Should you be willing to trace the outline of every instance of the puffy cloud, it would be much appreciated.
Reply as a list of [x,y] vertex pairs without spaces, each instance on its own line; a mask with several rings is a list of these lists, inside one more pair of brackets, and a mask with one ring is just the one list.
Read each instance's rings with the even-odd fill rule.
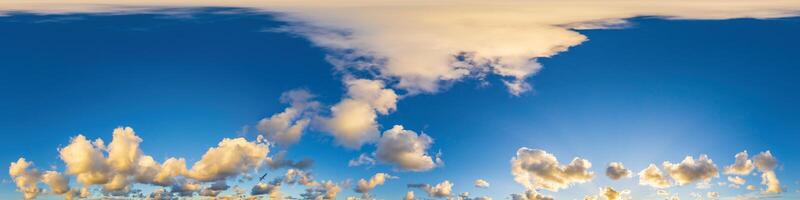
[[112,175],[110,167],[106,164],[104,155],[101,149],[96,147],[82,135],[78,135],[72,139],[70,144],[59,150],[60,157],[66,165],[66,174],[75,175],[77,178],[77,182],[86,185],[104,184],[110,181]]
[[734,164],[725,167],[724,169],[724,173],[727,174],[744,175],[748,175],[754,168],[754,166],[752,160],[748,159],[748,155],[747,151],[743,151],[741,152],[736,154],[735,156],[735,160]]
[[708,183],[712,177],[718,177],[718,171],[716,166],[711,159],[710,159],[705,155],[701,155],[696,161],[692,156],[688,156],[680,163],[673,164],[667,161],[663,163],[664,168],[667,173],[679,185],[683,185],[699,181],[701,182]]
[[707,192],[707,197],[711,199],[719,199],[719,193],[717,192]]
[[138,146],[143,140],[137,136],[132,128],[128,127],[123,128],[116,128],[113,132],[113,140],[108,146],[108,157],[106,161],[113,171],[123,174],[130,174],[134,170],[138,160],[142,153]]
[[610,200],[618,200],[625,199],[624,196],[629,195],[630,191],[629,190],[617,191],[610,187],[602,187],[604,188],[600,188],[600,195],[605,198],[603,199]]
[[427,193],[429,197],[440,198],[450,197],[452,192],[452,188],[453,184],[450,181],[446,180],[442,182],[433,186],[429,184],[409,184],[408,187],[416,188],[420,188],[421,189]]
[[639,179],[639,185],[645,185],[650,186],[656,188],[667,188],[672,184],[667,179],[660,169],[654,164],[650,164],[649,166],[638,173]]
[[251,171],[260,167],[266,160],[269,149],[267,145],[262,143],[250,142],[242,138],[230,139],[226,138],[219,142],[218,147],[212,147],[202,156],[201,160],[197,161],[187,173],[188,177],[201,181],[216,181]]
[[41,180],[48,186],[53,193],[58,194],[64,194],[70,192],[69,179],[69,177],[65,176],[62,174],[58,172],[54,171],[47,171],[43,174],[42,175]]
[[441,160],[437,157],[435,160],[426,152],[434,140],[423,133],[419,135],[411,130],[405,130],[401,125],[396,125],[391,129],[385,131],[380,139],[375,152],[375,157],[382,162],[394,165],[397,169],[413,171],[427,171],[441,164]]
[[313,112],[319,107],[319,103],[311,100],[315,97],[306,90],[292,90],[281,94],[281,102],[290,104],[290,107],[286,108],[283,112],[275,114],[268,118],[263,119],[258,122],[257,129],[266,136],[266,139],[271,142],[274,142],[280,145],[287,146],[298,142],[305,130],[312,120]]
[[300,195],[305,199],[315,200],[330,199],[336,199],[337,194],[341,191],[341,187],[337,184],[330,181],[324,181],[322,182],[313,184],[313,187],[307,188],[305,193]]
[[397,178],[385,173],[376,173],[376,174],[372,176],[369,180],[361,179],[359,180],[355,189],[355,192],[360,193],[366,195],[373,189],[377,186],[379,185],[383,185],[387,179]]
[[375,164],[376,163],[375,159],[366,154],[362,153],[363,154],[360,154],[358,158],[352,159],[348,161],[348,166],[352,167],[365,165],[367,166],[371,166]]
[[22,193],[24,199],[33,199],[37,197],[42,191],[37,185],[42,175],[37,170],[32,168],[33,163],[27,161],[23,158],[19,158],[16,162],[12,162],[9,168],[9,175],[13,180],[16,186],[18,191]]
[[780,185],[780,181],[778,180],[776,175],[774,171],[767,171],[762,173],[762,184],[767,186],[767,189],[763,192],[770,193],[778,193],[782,192],[781,186]]
[[407,191],[407,192],[404,197],[403,200],[414,200],[414,192],[412,191]]
[[625,168],[623,164],[618,162],[612,162],[610,163],[609,163],[607,168],[606,170],[606,174],[610,179],[614,180],[618,180],[625,177],[630,177],[631,175],[631,171]]
[[588,171],[592,164],[587,160],[576,157],[567,165],[561,165],[555,156],[543,150],[535,149],[531,149],[523,147],[518,150],[516,156],[512,158],[511,162],[512,168],[511,172],[514,177],[515,181],[525,186],[530,189],[544,189],[552,191],[556,191],[566,188],[575,183],[583,183],[591,180],[594,176],[593,172]]
[[764,151],[753,157],[754,164],[758,170],[762,172],[762,184],[767,186],[767,189],[763,192],[770,193],[778,193],[782,192],[781,185],[780,187],[780,182],[777,178],[776,173],[775,175],[774,169],[777,165],[777,159],[772,155],[770,151]]
[[770,151],[765,151],[767,152],[762,152],[757,155],[753,157],[754,164],[759,170],[763,172],[768,171],[773,171],[774,169],[777,165],[777,159],[772,155]]
[[756,187],[753,185],[749,185],[745,188],[748,190],[752,190],[750,191],[755,190],[756,190]]
[[521,194],[511,194],[511,199],[514,200],[555,200],[552,196],[540,194],[535,190],[527,190],[525,193]]
[[738,176],[728,176],[727,179],[730,183],[737,185],[742,185],[746,183],[746,180]]
[[478,188],[488,188],[490,186],[489,182],[483,179],[476,179],[474,182],[474,186]]
[[325,120],[325,124],[328,130],[334,137],[337,143],[346,147],[355,149],[360,148],[363,144],[373,142],[378,139],[378,125],[376,121],[377,114],[381,114],[386,115],[396,109],[397,94],[392,89],[386,89],[384,83],[378,80],[356,79],[346,79],[345,83],[347,87],[347,97],[331,108],[332,118]]

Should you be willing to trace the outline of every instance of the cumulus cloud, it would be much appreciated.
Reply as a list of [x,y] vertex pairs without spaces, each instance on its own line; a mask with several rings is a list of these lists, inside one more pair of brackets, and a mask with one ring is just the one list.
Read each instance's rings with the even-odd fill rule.
[[267,140],[283,146],[287,146],[298,142],[307,127],[311,122],[314,112],[320,105],[317,101],[313,101],[314,95],[305,90],[300,89],[286,92],[281,95],[280,102],[287,103],[291,106],[283,110],[283,112],[275,114],[268,118],[264,118],[258,122],[257,129],[266,136]]
[[255,169],[259,168],[266,160],[269,149],[267,145],[263,143],[250,142],[242,138],[229,139],[225,138],[215,147],[210,148],[202,157],[199,161],[197,161],[187,173],[187,176],[197,180],[206,182],[213,181],[222,180],[226,178],[248,172]]
[[618,180],[625,177],[630,177],[631,175],[631,171],[625,168],[623,164],[618,162],[612,162],[610,163],[609,163],[607,168],[606,170],[606,174],[610,179],[614,180]]
[[377,186],[382,185],[384,184],[387,179],[390,179],[397,178],[385,173],[376,173],[376,174],[372,176],[369,180],[361,179],[357,182],[357,185],[355,189],[355,192],[363,194],[368,197],[368,193]]
[[691,156],[687,156],[682,162],[673,164],[667,161],[663,163],[663,166],[668,175],[679,185],[683,185],[696,182],[708,183],[713,177],[717,177],[719,173],[716,166],[711,159],[709,159],[707,155],[702,155],[696,160]]
[[783,192],[780,185],[780,181],[778,180],[774,170],[777,165],[777,159],[772,155],[770,151],[764,151],[753,157],[754,164],[758,170],[762,172],[762,184],[767,186],[767,189],[763,192],[770,193],[778,193]]
[[746,183],[746,180],[738,176],[728,176],[727,180],[731,183],[737,185],[742,185]]
[[414,192],[412,191],[407,191],[407,192],[404,197],[403,200],[413,200],[414,198]]
[[395,110],[398,96],[393,90],[385,88],[384,82],[379,80],[357,79],[353,79],[349,78],[344,81],[347,87],[347,96],[337,104],[331,107],[332,117],[324,121],[328,130],[334,137],[338,144],[346,147],[355,149],[360,148],[363,144],[373,142],[378,139],[378,126],[376,119],[378,114],[385,115]]
[[718,192],[707,192],[707,197],[711,199],[719,199],[719,195],[720,196]]
[[514,200],[555,200],[552,196],[540,194],[535,190],[527,190],[525,193],[521,194],[511,194],[511,199]]
[[724,169],[724,173],[727,174],[744,175],[748,175],[754,168],[754,166],[752,160],[748,159],[748,155],[747,151],[743,151],[741,152],[736,154],[735,156],[735,160],[734,164],[725,167]]
[[638,173],[639,179],[639,185],[645,185],[650,186],[656,188],[668,188],[671,184],[669,181],[659,168],[654,164],[650,164],[649,166]]
[[401,170],[416,171],[425,171],[430,170],[439,165],[443,162],[438,157],[434,158],[426,153],[433,141],[434,140],[424,133],[418,135],[415,131],[405,130],[401,125],[396,125],[392,128],[384,132],[378,143],[377,148],[374,154],[378,161],[392,165]]
[[41,175],[37,170],[32,168],[33,163],[28,161],[23,158],[19,158],[16,162],[12,162],[9,168],[9,175],[13,180],[16,186],[18,191],[22,193],[24,199],[33,199],[37,197],[42,191],[37,185],[39,181]]
[[476,179],[474,182],[475,187],[480,188],[488,188],[490,186],[489,182],[483,179]]
[[555,156],[543,150],[535,149],[523,148],[518,149],[515,157],[512,158],[511,163],[512,167],[511,172],[514,177],[514,180],[530,189],[544,189],[552,191],[556,191],[566,188],[575,183],[583,183],[591,180],[594,176],[593,172],[588,171],[592,164],[587,160],[576,157],[569,164],[565,165],[560,164]]
[[600,194],[604,199],[609,200],[616,200],[627,199],[627,195],[630,195],[630,191],[629,190],[617,191],[615,190],[611,187],[602,187],[604,188],[600,188]]
[[442,198],[451,197],[452,189],[453,185],[450,181],[446,180],[436,185],[424,184],[409,184],[408,187],[415,188],[419,188],[426,192],[427,193],[429,197],[438,198]]

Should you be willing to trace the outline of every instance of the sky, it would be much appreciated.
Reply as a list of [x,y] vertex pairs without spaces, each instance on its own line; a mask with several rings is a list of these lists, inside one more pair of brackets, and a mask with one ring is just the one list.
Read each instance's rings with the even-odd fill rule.
[[[278,199],[282,197],[403,199],[411,190],[417,199],[670,199],[720,199],[799,198],[800,173],[791,170],[800,163],[798,155],[798,96],[796,48],[799,44],[800,20],[789,13],[797,4],[777,2],[763,5],[734,4],[703,12],[688,5],[655,9],[646,6],[586,4],[586,8],[534,15],[532,20],[512,9],[499,5],[484,5],[490,9],[465,16],[452,14],[476,8],[469,6],[440,10],[424,6],[409,10],[400,5],[383,5],[354,12],[349,7],[280,5],[221,7],[174,6],[145,9],[64,5],[45,8],[0,4],[0,32],[0,68],[0,111],[0,133],[8,139],[0,141],[0,162],[9,164],[9,173],[1,175],[0,199],[129,198],[167,198],[175,196],[206,196]],[[622,163],[623,168],[608,174],[611,162]],[[589,9],[597,15],[572,14]],[[646,173],[652,163],[659,173]],[[506,28],[518,24],[533,24],[523,28]],[[489,186],[476,183],[479,178]]]

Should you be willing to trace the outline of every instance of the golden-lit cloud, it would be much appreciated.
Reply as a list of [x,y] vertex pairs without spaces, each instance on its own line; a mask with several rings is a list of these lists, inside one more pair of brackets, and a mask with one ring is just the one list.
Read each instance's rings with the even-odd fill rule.
[[427,193],[428,197],[435,198],[444,198],[451,197],[452,195],[452,191],[453,183],[447,180],[444,181],[435,185],[425,184],[409,184],[408,187],[421,189]]
[[639,185],[645,185],[650,186],[656,188],[668,188],[671,184],[667,178],[659,168],[654,164],[650,164],[649,166],[638,173],[639,179]]
[[606,174],[610,179],[614,180],[618,180],[622,178],[629,177],[630,177],[632,172],[630,170],[626,169],[622,163],[616,162],[612,162],[608,164],[608,166],[606,170]]
[[475,187],[480,188],[489,188],[490,184],[489,182],[483,179],[476,179],[474,182]]
[[424,133],[420,134],[409,130],[405,130],[403,126],[396,125],[390,129],[385,131],[379,140],[376,150],[374,154],[378,161],[390,164],[401,170],[416,171],[426,171],[442,164],[442,161],[437,157],[435,158],[429,155],[427,152],[434,140]]
[[591,163],[587,160],[577,157],[572,160],[568,165],[561,165],[555,156],[543,150],[535,149],[531,149],[523,147],[517,150],[516,156],[512,158],[511,163],[512,167],[511,171],[515,181],[523,185],[529,189],[544,189],[552,191],[557,191],[568,187],[576,183],[583,183],[589,181],[594,177],[594,173],[589,170]]
[[696,160],[691,156],[684,157],[686,158],[679,163],[664,162],[663,166],[667,174],[679,185],[683,185],[691,183],[700,182],[708,184],[711,178],[719,176],[717,167],[707,155],[702,155]]

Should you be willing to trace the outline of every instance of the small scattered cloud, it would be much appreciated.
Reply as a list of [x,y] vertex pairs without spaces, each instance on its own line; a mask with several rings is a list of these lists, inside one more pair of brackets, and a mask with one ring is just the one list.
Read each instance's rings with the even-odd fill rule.
[[568,165],[562,165],[554,155],[543,150],[535,149],[523,148],[518,149],[515,157],[512,158],[511,163],[512,167],[511,171],[515,181],[525,186],[529,189],[544,189],[552,191],[556,191],[567,188],[576,183],[582,183],[590,181],[594,177],[594,173],[589,170],[591,163],[587,160],[576,157]]
[[483,179],[476,179],[474,182],[474,186],[478,188],[489,188],[490,184],[489,182]]
[[623,164],[618,162],[612,162],[610,163],[609,163],[607,168],[606,170],[606,174],[610,179],[614,180],[618,180],[622,178],[629,177],[631,176],[631,171],[625,168]]

